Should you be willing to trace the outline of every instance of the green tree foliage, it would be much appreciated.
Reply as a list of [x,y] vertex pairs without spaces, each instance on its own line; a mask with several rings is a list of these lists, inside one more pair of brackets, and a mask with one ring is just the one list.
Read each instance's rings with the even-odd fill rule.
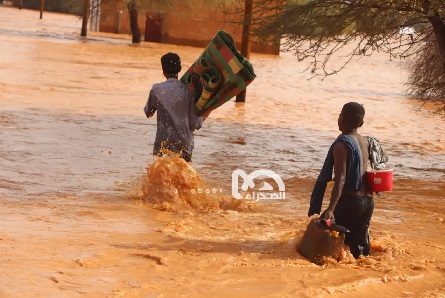
[[[75,14],[80,16],[82,14],[83,0],[45,0],[45,10],[48,11],[67,13]],[[23,0],[23,7],[31,9],[40,9],[40,0]],[[14,0],[14,5],[16,6],[20,5],[18,0]]]

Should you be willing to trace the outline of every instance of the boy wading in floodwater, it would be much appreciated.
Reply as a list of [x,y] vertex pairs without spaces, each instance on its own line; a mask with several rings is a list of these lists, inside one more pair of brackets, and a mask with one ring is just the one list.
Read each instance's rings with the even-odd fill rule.
[[194,131],[201,128],[204,118],[197,116],[194,99],[195,97],[185,84],[178,80],[178,74],[181,70],[181,61],[179,56],[174,53],[166,53],[161,59],[163,74],[167,80],[165,82],[154,84],[149,94],[148,100],[144,110],[147,118],[151,117],[157,110],[157,131],[154,145],[153,154],[157,156],[164,154],[166,149],[178,154],[186,161],[191,161],[192,153],[194,145],[193,136]]
[[331,146],[327,157],[313,190],[309,212],[309,216],[320,212],[323,198],[327,182],[332,180],[332,166],[334,170],[335,177],[329,205],[320,217],[324,219],[335,219],[336,224],[346,227],[351,232],[346,234],[345,242],[350,248],[352,255],[357,259],[361,254],[367,256],[370,252],[369,227],[374,207],[374,201],[370,188],[366,174],[369,155],[368,149],[369,145],[368,140],[357,132],[358,128],[362,126],[365,114],[364,107],[356,102],[350,102],[344,105],[338,119],[338,127],[342,133]]

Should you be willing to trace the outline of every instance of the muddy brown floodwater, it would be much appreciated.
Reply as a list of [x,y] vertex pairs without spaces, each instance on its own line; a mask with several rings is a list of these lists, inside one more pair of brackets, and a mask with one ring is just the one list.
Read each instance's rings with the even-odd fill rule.
[[[154,161],[150,154],[156,130],[156,118],[146,120],[142,110],[151,84],[163,80],[159,60],[167,50],[180,53],[185,70],[198,56],[203,49],[171,45],[148,43],[131,46],[129,36],[92,33],[85,40],[79,37],[80,20],[75,16],[47,13],[39,21],[37,12],[0,6],[0,293],[0,297],[173,297],[445,297],[445,187],[443,182],[445,171],[445,120],[403,94],[407,73],[405,61],[389,61],[388,57],[378,54],[352,63],[337,76],[308,81],[310,74],[302,71],[306,67],[291,55],[283,54],[278,57],[253,54],[251,60],[258,78],[249,86],[247,104],[228,103],[213,112],[196,134],[192,178],[211,190],[222,207],[208,208],[152,204],[141,198],[146,170]],[[372,252],[370,257],[357,260],[329,261],[323,266],[314,265],[297,253],[295,248],[310,220],[306,215],[313,183],[330,144],[338,134],[336,120],[342,105],[349,100],[365,104],[367,116],[361,133],[378,137],[390,155],[390,166],[395,169],[394,191],[376,199],[371,229]],[[248,172],[259,169],[273,170],[283,178],[286,186],[286,198],[279,201],[262,201],[248,208],[230,205],[232,172],[238,168]],[[152,189],[144,193],[156,197]]]

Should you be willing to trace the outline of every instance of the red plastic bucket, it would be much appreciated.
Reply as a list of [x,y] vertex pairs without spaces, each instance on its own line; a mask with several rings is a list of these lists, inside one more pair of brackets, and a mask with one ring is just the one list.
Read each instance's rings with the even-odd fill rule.
[[382,170],[373,170],[367,171],[367,174],[372,192],[379,192],[392,191],[393,187],[393,174],[394,170],[392,169],[384,169]]

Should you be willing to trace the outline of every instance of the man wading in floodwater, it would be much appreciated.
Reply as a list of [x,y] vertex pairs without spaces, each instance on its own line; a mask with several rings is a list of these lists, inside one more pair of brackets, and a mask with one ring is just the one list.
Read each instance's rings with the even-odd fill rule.
[[198,117],[195,108],[194,95],[185,84],[178,80],[178,74],[181,70],[181,61],[179,56],[174,53],[166,53],[161,59],[163,73],[167,81],[160,83],[154,84],[149,94],[148,100],[144,110],[147,118],[151,117],[157,110],[157,131],[154,145],[153,154],[157,156],[164,154],[166,149],[178,154],[186,161],[191,161],[193,146],[193,132],[201,127],[204,117]]
[[374,208],[374,197],[367,195],[371,192],[366,174],[369,154],[368,150],[369,144],[366,138],[357,133],[357,129],[363,125],[365,111],[363,106],[354,102],[350,102],[344,105],[338,119],[339,129],[342,133],[331,146],[327,157],[313,190],[309,212],[309,216],[320,212],[323,198],[327,182],[332,180],[332,166],[335,176],[329,206],[322,214],[321,218],[335,220],[336,224],[343,226],[350,230],[346,235],[345,242],[350,248],[352,254],[356,259],[362,254],[366,256],[370,254],[369,226]]

